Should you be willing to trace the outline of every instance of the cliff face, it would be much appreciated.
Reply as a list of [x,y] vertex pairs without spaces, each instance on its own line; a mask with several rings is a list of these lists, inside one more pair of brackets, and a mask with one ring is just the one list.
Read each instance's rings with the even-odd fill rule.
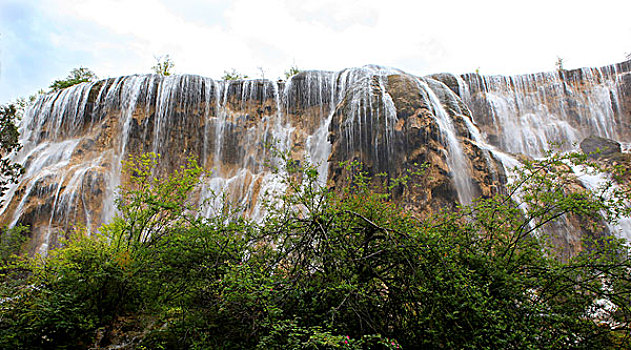
[[473,198],[482,195],[488,196],[496,192],[505,179],[504,167],[484,146],[480,147],[471,138],[469,129],[474,128],[469,111],[459,98],[446,85],[430,78],[419,78],[396,71],[386,71],[371,76],[356,87],[337,105],[330,123],[330,140],[332,145],[329,176],[333,184],[340,185],[348,177],[340,166],[339,162],[356,160],[362,163],[370,174],[387,173],[390,178],[396,178],[418,170],[421,165],[427,163],[431,165],[422,175],[412,179],[416,186],[407,195],[408,203],[419,215],[461,203],[470,203]]
[[582,140],[592,134],[620,141],[630,141],[631,134],[631,61],[618,64],[599,68],[586,68],[568,71],[541,73],[508,77],[498,76],[484,76],[469,74],[463,76],[464,83],[459,89],[460,95],[470,108],[481,131],[485,133],[490,143],[508,152],[539,156],[552,148],[551,144],[557,145],[563,149],[571,149]]
[[[319,164],[319,180],[333,187],[341,185],[345,176],[341,161],[359,160],[371,174],[387,173],[389,177],[401,176],[425,163],[430,164],[424,175],[413,179],[417,184],[406,195],[406,203],[420,215],[501,191],[506,179],[506,169],[517,163],[508,153],[538,156],[548,148],[548,142],[562,141],[579,142],[583,137],[593,134],[621,141],[629,141],[631,114],[631,77],[628,63],[603,68],[510,77],[458,76],[443,74],[422,78],[393,69],[371,66],[334,72],[309,71],[298,74],[285,83],[264,80],[220,81],[193,75],[162,77],[153,75],[131,76],[81,84],[40,98],[25,116],[21,127],[23,150],[15,159],[25,164],[27,174],[6,195],[0,218],[3,224],[24,224],[32,226],[33,250],[44,253],[57,242],[59,235],[78,225],[84,225],[91,233],[114,215],[116,188],[122,183],[120,162],[130,156],[152,151],[161,155],[160,168],[155,170],[158,177],[180,167],[190,155],[211,172],[196,193],[205,215],[211,216],[221,203],[212,195],[225,192],[230,200],[241,205],[244,215],[256,218],[264,215],[259,199],[266,193],[283,190],[282,184],[265,164],[279,161],[266,145],[273,143],[278,150],[289,152],[293,159]],[[560,245],[576,238],[569,228]]]

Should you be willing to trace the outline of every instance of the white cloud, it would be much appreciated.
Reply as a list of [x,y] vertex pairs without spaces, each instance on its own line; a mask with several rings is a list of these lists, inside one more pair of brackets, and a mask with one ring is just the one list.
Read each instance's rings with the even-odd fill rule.
[[[74,66],[85,65],[104,77],[148,72],[154,63],[153,56],[169,53],[175,61],[177,72],[219,77],[226,70],[234,68],[251,76],[259,76],[257,67],[264,67],[266,77],[275,78],[295,62],[300,68],[334,70],[371,63],[394,66],[421,75],[444,71],[459,73],[472,71],[478,66],[483,73],[514,74],[554,69],[555,57],[562,56],[568,68],[609,64],[622,60],[626,52],[631,52],[631,23],[625,18],[631,10],[631,2],[603,0],[589,6],[567,1],[531,0],[526,2],[484,1],[327,0],[212,0],[208,1],[148,0],[34,0],[27,3],[39,10],[31,16],[38,21],[39,33],[50,32],[40,38],[53,51],[41,59],[41,64],[68,70]],[[4,27],[0,23],[0,30],[19,40],[25,27]],[[22,62],[19,54],[3,49],[3,62]],[[28,71],[30,67],[16,67],[15,71]],[[30,91],[35,91],[42,86],[39,81]],[[11,70],[4,63],[3,72]],[[49,74],[66,75],[56,71]],[[27,81],[16,85],[28,85]]]

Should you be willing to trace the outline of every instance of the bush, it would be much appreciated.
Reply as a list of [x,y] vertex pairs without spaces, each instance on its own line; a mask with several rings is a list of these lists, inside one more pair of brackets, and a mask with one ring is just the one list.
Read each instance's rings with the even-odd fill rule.
[[295,75],[300,73],[301,71],[296,65],[292,65],[288,70],[284,72],[285,78],[288,79]]
[[91,82],[97,80],[98,78],[94,72],[87,68],[83,67],[74,68],[64,80],[56,80],[50,85],[51,91],[56,91],[72,86],[85,82]]
[[94,338],[96,329],[113,321],[117,316],[136,311],[139,304],[140,287],[132,275],[133,267],[128,261],[126,256],[112,247],[105,238],[81,238],[77,237],[61,249],[53,250],[46,259],[32,259],[29,266],[31,275],[22,286],[13,290],[12,299],[2,305],[6,316],[0,323],[0,344],[5,348],[34,348],[68,346],[87,346]]
[[[202,172],[193,162],[163,180],[149,177],[158,157],[148,156],[134,159],[126,169],[130,179],[119,203],[121,217],[103,229],[108,238],[78,236],[41,263],[31,265],[32,278],[14,290],[10,300],[2,303],[4,314],[0,321],[0,344],[6,347],[88,347],[101,329],[111,333],[121,316],[133,317],[144,334],[129,344],[138,348],[383,349],[410,348],[629,348],[629,248],[610,236],[589,242],[590,250],[564,262],[555,258],[544,236],[535,235],[532,230],[570,213],[586,214],[605,209],[611,215],[624,208],[588,190],[569,192],[564,186],[570,177],[562,165],[570,159],[557,157],[524,165],[513,189],[530,208],[529,214],[522,212],[510,195],[477,200],[472,206],[456,212],[440,213],[420,221],[401,208],[390,187],[371,188],[372,179],[356,163],[347,166],[350,186],[333,193],[317,184],[317,172],[307,164],[286,160],[282,172],[289,191],[271,198],[267,204],[268,216],[259,224],[228,216],[201,220],[186,203]],[[599,309],[596,302],[606,299],[614,307]],[[405,179],[388,182],[407,187]]]
[[221,80],[227,81],[234,80],[241,80],[248,79],[248,76],[244,74],[238,72],[234,69],[230,70],[232,71],[224,71],[224,75],[222,76]]
[[152,71],[157,74],[161,76],[169,76],[173,74],[173,70],[175,65],[169,54],[162,56],[154,56],[156,63],[155,65],[151,67]]

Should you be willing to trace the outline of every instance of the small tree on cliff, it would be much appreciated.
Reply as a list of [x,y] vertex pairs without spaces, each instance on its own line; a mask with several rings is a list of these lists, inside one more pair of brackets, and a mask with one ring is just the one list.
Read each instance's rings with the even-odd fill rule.
[[173,74],[173,70],[175,65],[171,58],[168,54],[163,56],[154,56],[156,63],[152,68],[155,73],[162,76],[168,76]]
[[89,69],[85,67],[81,67],[72,69],[66,79],[62,80],[56,80],[50,85],[51,91],[56,91],[81,83],[86,82],[90,82],[98,79],[97,75]]
[[224,74],[221,79],[226,81],[231,80],[237,80],[248,79],[248,75],[243,74],[238,72],[234,68],[230,71],[224,71]]
[[296,65],[292,65],[284,74],[285,74],[285,78],[288,79],[297,74],[301,72],[301,71]]
[[561,72],[565,70],[564,67],[564,59],[561,57],[557,56],[557,59],[555,63],[556,70],[559,72]]

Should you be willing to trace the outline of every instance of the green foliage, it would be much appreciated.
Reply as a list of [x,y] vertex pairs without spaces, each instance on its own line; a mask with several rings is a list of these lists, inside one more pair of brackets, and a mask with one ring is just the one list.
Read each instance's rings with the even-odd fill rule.
[[284,72],[286,80],[293,76],[300,73],[301,71],[296,65],[292,65],[288,70]]
[[154,171],[160,156],[153,153],[148,153],[136,157],[132,156],[129,161],[123,162],[123,173],[128,178],[123,190],[116,202],[120,215],[103,228],[112,237],[115,245],[122,249],[134,249],[138,247],[154,244],[165,234],[170,230],[187,224],[186,210],[193,210],[187,201],[188,193],[199,183],[202,170],[193,158],[189,159],[187,164],[165,178],[157,176]]
[[[572,187],[568,161],[590,166],[584,158],[552,156],[546,160],[529,162],[519,169],[508,194],[479,200],[458,212],[441,212],[421,221],[402,208],[406,189],[425,173],[418,165],[396,180],[381,176],[382,187],[356,161],[345,164],[349,185],[332,192],[318,184],[315,167],[286,157],[277,170],[289,190],[279,194],[268,194],[266,219],[258,224],[228,214],[208,219],[200,218],[188,201],[203,172],[193,160],[167,177],[154,174],[159,157],[151,154],[133,158],[124,165],[125,180],[118,203],[120,216],[101,230],[103,236],[78,235],[44,259],[36,259],[26,266],[32,272],[28,281],[1,288],[0,346],[6,348],[49,348],[105,346],[122,318],[144,333],[129,343],[135,348],[314,349],[478,348],[488,349],[583,349],[630,348],[629,326],[631,290],[629,248],[609,236],[584,242],[589,249],[571,259],[556,260],[543,234],[547,225],[566,215],[587,216],[586,226],[604,218],[613,220],[627,209],[615,197],[626,195],[603,188],[609,195]],[[604,310],[596,305],[604,298],[614,306]],[[517,196],[530,209],[527,215],[514,200]]]
[[24,250],[24,247],[28,240],[27,233],[29,228],[22,226],[17,226],[10,228],[4,228],[0,229],[0,303],[1,305],[2,296],[16,286],[22,284],[29,270],[24,266],[25,258],[22,254]]
[[16,99],[15,104],[17,112],[16,113],[16,117],[19,121],[20,120],[26,111],[28,107],[29,107],[34,104],[38,97],[46,93],[43,89],[41,89],[36,93],[32,95],[31,95],[27,98],[21,97]]
[[379,335],[365,335],[359,338],[352,338],[348,335],[343,335],[333,334],[329,331],[325,330],[318,326],[310,327],[305,327],[299,326],[297,320],[283,320],[271,326],[270,332],[262,337],[255,348],[258,349],[372,349],[376,348],[387,349],[399,349],[400,345],[394,340],[382,337]]
[[173,74],[173,70],[175,66],[175,64],[168,54],[167,55],[154,57],[156,61],[155,65],[151,67],[154,73],[163,76],[168,76]]
[[226,81],[233,80],[239,80],[248,79],[248,76],[244,74],[237,72],[234,68],[230,71],[224,71],[224,74],[221,79]]
[[19,164],[11,162],[10,155],[20,150],[21,146],[19,143],[19,135],[18,128],[16,124],[17,114],[17,109],[15,105],[11,104],[7,105],[0,105],[0,198],[8,188],[7,185],[11,183],[17,183],[17,179],[24,171],[23,167]]
[[52,91],[57,91],[80,83],[87,82],[91,82],[98,79],[95,73],[87,68],[82,67],[72,69],[68,76],[63,80],[56,80],[49,86]]
[[95,330],[100,326],[114,321],[117,316],[136,311],[139,304],[140,288],[139,281],[133,277],[133,267],[127,264],[126,255],[116,249],[103,237],[84,238],[77,236],[63,248],[52,251],[48,257],[42,260],[34,258],[23,268],[28,268],[31,274],[22,287],[14,289],[8,301],[3,302],[4,317],[0,323],[0,345],[4,348],[32,348],[73,347],[84,346],[94,338]]
[[9,228],[4,228],[0,229],[0,263],[3,267],[5,265],[12,259],[21,252],[22,245],[26,242],[27,238],[25,234],[28,230],[28,228],[23,226],[16,226]]

